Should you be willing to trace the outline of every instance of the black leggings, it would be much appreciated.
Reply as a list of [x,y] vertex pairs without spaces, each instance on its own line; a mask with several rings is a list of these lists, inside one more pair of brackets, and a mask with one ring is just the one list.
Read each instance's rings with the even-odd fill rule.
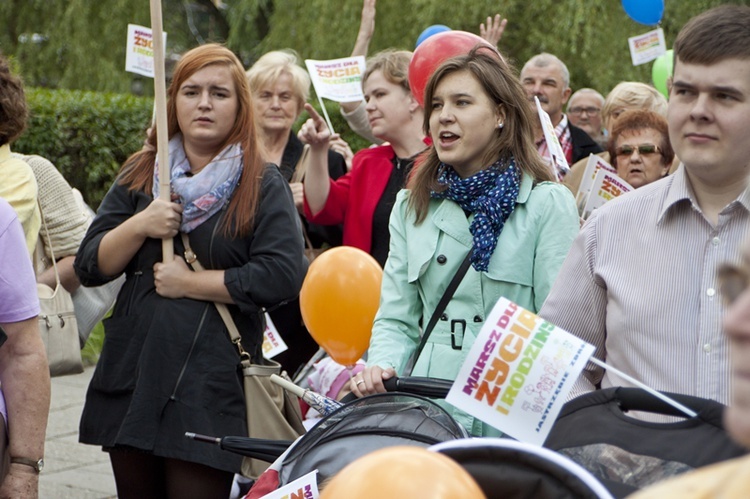
[[127,449],[116,448],[108,450],[114,474],[119,499],[177,498],[206,499],[225,499],[230,496],[234,473],[218,470],[204,465],[175,459],[158,457],[148,453]]

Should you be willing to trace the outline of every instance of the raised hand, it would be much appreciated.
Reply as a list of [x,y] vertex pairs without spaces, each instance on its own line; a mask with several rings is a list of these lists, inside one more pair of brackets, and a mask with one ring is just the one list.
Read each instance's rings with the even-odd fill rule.
[[486,22],[486,27],[484,22],[480,24],[480,36],[492,45],[496,47],[502,36],[508,21],[500,16],[499,14],[495,14],[494,19],[488,15]]
[[298,133],[298,138],[305,143],[310,144],[311,148],[318,149],[322,147],[327,148],[331,135],[329,130],[325,121],[309,103],[305,103],[305,110],[309,113],[310,117],[302,126]]

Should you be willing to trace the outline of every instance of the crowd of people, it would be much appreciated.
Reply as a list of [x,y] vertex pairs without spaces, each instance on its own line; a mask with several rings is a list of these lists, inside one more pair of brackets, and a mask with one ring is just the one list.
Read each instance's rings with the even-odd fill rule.
[[[80,425],[80,441],[108,451],[119,497],[228,497],[242,458],[215,447],[197,446],[183,436],[186,431],[212,435],[245,435],[245,403],[237,350],[214,303],[226,304],[241,333],[241,344],[251,357],[260,359],[267,313],[290,348],[278,359],[290,373],[299,370],[318,349],[302,322],[298,297],[313,251],[346,244],[368,252],[383,268],[381,298],[366,359],[349,378],[326,358],[327,377],[313,378],[334,398],[350,392],[361,397],[385,391],[384,381],[404,373],[453,380],[497,301],[503,296],[595,346],[594,355],[619,371],[610,371],[589,363],[573,387],[570,398],[601,388],[630,385],[620,371],[658,390],[707,398],[727,405],[727,429],[741,444],[750,444],[749,322],[750,302],[747,241],[750,234],[749,143],[743,136],[750,117],[750,7],[725,5],[705,12],[684,25],[673,45],[675,59],[668,100],[651,85],[621,81],[606,96],[592,88],[570,89],[571,76],[563,60],[548,52],[537,54],[517,69],[496,48],[508,21],[489,17],[479,30],[488,43],[441,62],[418,99],[408,83],[412,51],[391,49],[369,56],[362,79],[364,101],[341,103],[341,111],[353,129],[373,145],[354,153],[308,102],[311,82],[294,50],[269,51],[247,69],[230,50],[214,43],[188,50],[177,63],[167,93],[168,165],[159,167],[156,127],[149,128],[144,147],[126,160],[92,221],[79,206],[69,185],[44,158],[11,154],[10,145],[26,127],[27,111],[21,82],[0,59],[0,308],[0,375],[10,460],[0,497],[35,497],[43,459],[50,384],[43,344],[38,335],[36,282],[54,284],[57,272],[66,290],[102,286],[125,276],[111,315],[105,322],[105,341],[87,393]],[[635,190],[606,203],[582,223],[575,200],[590,155],[600,155]],[[366,56],[375,28],[375,0],[364,0],[360,28],[352,54]],[[473,436],[502,436],[500,431],[442,400],[438,402]],[[570,170],[556,166],[537,111],[536,100],[549,117]],[[722,478],[748,465],[743,460],[706,472]],[[182,255],[191,250],[207,270],[194,273]],[[173,241],[176,257],[163,259],[164,239]],[[43,222],[52,219],[47,247],[40,240]],[[309,118],[296,133],[292,126],[306,110]],[[172,197],[159,196],[166,182]]]

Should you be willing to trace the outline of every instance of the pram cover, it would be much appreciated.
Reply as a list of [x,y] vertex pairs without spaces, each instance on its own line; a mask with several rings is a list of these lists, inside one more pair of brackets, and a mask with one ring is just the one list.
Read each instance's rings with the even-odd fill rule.
[[474,438],[449,441],[430,447],[431,450],[445,454],[455,460],[473,477],[488,499],[612,499],[611,495],[603,485],[587,471],[571,460],[553,451],[531,444],[503,438]]
[[442,408],[431,400],[420,396],[402,393],[381,393],[356,400],[347,404],[323,419],[295,443],[283,460],[279,474],[280,487],[318,468],[318,483],[332,476],[350,462],[377,449],[398,445],[411,445],[428,447],[437,443],[467,437],[465,429]]
[[696,417],[667,423],[650,422],[632,418],[625,413],[624,409],[647,411],[667,415],[679,415],[671,407],[635,388],[614,387],[588,393],[570,401],[564,406],[544,445],[572,459],[595,476],[617,497],[623,497],[648,485],[690,470],[746,454],[748,450],[733,442],[723,428],[722,416],[725,406],[717,402],[701,398],[675,394],[666,394],[699,413]]

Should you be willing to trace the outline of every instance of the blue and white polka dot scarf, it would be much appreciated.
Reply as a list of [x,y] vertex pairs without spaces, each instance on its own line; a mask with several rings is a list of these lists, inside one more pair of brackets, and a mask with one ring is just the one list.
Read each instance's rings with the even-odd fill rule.
[[502,167],[507,163],[500,161],[468,178],[461,178],[450,165],[442,164],[438,179],[440,185],[448,185],[447,189],[441,192],[430,192],[433,198],[445,198],[454,201],[466,211],[474,213],[474,218],[469,228],[473,236],[474,246],[471,258],[472,266],[478,271],[486,271],[490,260],[505,222],[514,210],[520,187],[521,173],[515,164],[515,160],[511,159],[506,169]]

